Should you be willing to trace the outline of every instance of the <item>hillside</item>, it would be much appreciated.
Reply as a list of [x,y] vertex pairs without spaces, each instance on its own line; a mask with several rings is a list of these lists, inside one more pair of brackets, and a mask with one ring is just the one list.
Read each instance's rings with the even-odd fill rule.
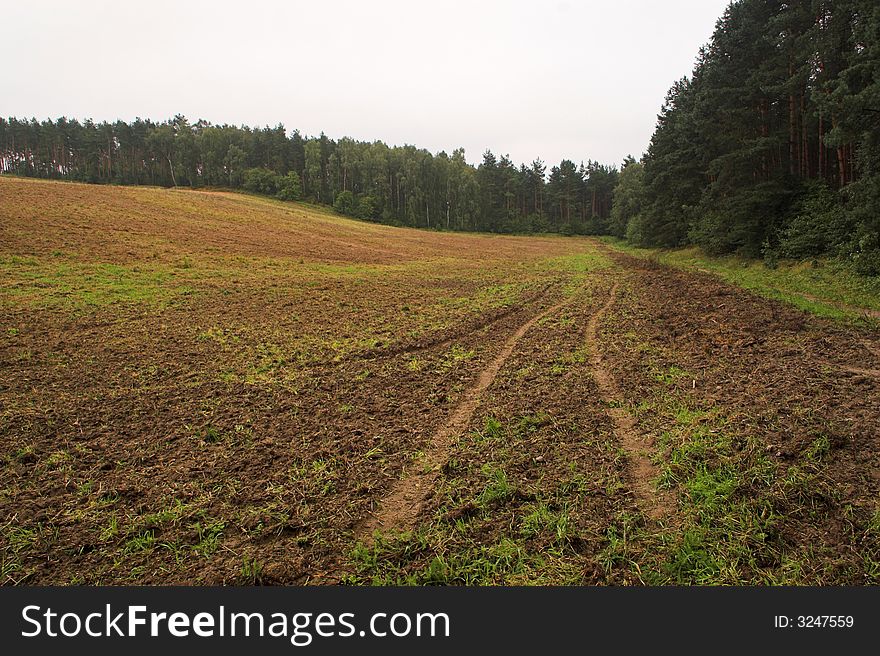
[[880,337],[873,323],[836,323],[750,293],[703,272],[678,270],[613,250],[595,239],[426,232],[348,220],[314,207],[231,193],[138,187],[97,186],[0,177],[0,518],[3,584],[329,583],[877,584],[880,558]]

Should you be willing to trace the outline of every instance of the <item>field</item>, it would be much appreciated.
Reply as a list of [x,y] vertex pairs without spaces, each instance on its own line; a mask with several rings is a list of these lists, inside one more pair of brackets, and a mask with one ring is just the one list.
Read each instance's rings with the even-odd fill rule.
[[349,221],[314,207],[222,192],[95,186],[0,177],[0,583],[20,584],[879,584],[880,572],[880,341],[874,292],[804,291],[802,307],[744,289],[704,266],[677,269],[593,239],[433,233]]

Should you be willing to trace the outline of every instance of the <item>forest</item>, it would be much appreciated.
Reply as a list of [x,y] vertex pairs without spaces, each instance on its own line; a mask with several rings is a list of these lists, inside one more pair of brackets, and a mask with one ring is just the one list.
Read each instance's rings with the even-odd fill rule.
[[468,164],[462,149],[434,154],[410,145],[391,147],[380,141],[364,142],[347,138],[303,137],[297,129],[288,134],[283,125],[261,128],[213,125],[201,120],[193,124],[180,115],[159,124],[148,120],[105,122],[0,118],[0,171],[24,176],[116,184],[234,188],[274,196],[284,200],[304,200],[333,206],[341,214],[393,225],[449,230],[528,233],[599,234],[606,232],[618,169],[590,161],[585,165],[566,160],[549,170],[541,160],[517,167],[507,156],[498,157],[487,151],[478,167]]
[[861,274],[880,275],[880,5],[874,0],[741,0],[731,3],[717,23],[711,41],[699,51],[692,75],[675,82],[665,98],[647,152],[638,160],[627,156],[620,169],[589,160],[579,165],[567,159],[549,169],[539,158],[527,166],[487,151],[478,167],[467,163],[462,149],[434,154],[414,146],[304,136],[283,126],[255,128],[187,121],[181,114],[161,124],[147,120],[105,122],[0,118],[0,173],[101,183],[230,188],[334,206],[340,214],[388,224],[435,229],[517,233],[612,234],[644,247],[700,246],[710,254],[736,253],[774,265],[779,258],[806,259],[830,255],[851,262]]
[[701,49],[692,76],[677,81],[669,91],[648,149],[641,161],[626,161],[615,193],[610,231],[637,245],[670,247],[696,243],[711,254],[736,253],[762,258],[772,267],[779,257],[803,259],[829,254],[851,261],[860,273],[880,274],[880,4],[873,0],[798,0],[742,0],[731,4],[717,23],[711,42]]

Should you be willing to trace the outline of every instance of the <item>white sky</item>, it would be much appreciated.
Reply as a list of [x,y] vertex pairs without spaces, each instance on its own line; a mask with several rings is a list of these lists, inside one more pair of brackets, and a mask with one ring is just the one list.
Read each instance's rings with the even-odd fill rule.
[[464,146],[468,160],[477,163],[486,147],[522,163],[540,157],[553,166],[563,158],[618,163],[629,153],[638,157],[647,147],[664,94],[675,80],[691,72],[699,46],[707,41],[729,0],[610,0],[528,1],[438,0],[431,3],[401,0],[213,1],[3,1],[0,13],[4,27],[4,61],[0,68],[0,115],[38,118],[165,119],[182,112],[193,122],[201,117],[216,123],[284,126],[306,134],[414,144],[434,152]]

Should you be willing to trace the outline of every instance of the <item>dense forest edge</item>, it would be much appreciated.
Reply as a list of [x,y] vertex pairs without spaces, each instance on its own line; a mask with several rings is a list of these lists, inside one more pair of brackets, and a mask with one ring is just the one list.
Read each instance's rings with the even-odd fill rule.
[[780,258],[807,259],[830,254],[852,263],[861,274],[880,274],[880,5],[875,0],[795,1],[742,0],[731,4],[717,24],[711,42],[701,49],[692,75],[675,83],[668,93],[649,147],[641,162],[627,161],[615,189],[610,231],[635,245],[672,247],[694,244],[715,255],[733,253],[762,258],[772,268]]
[[256,128],[212,124],[201,119],[194,124],[181,114],[161,124],[139,119],[112,123],[61,119],[41,121],[0,118],[0,172],[25,176],[107,184],[236,188],[285,200],[304,200],[329,206],[346,216],[393,225],[444,230],[519,233],[606,234],[611,211],[611,197],[617,181],[617,169],[591,161],[580,165],[566,159],[549,171],[541,160],[517,168],[508,156],[497,157],[488,150],[477,168],[467,162],[462,149],[434,154],[411,145],[389,146],[381,141],[367,142],[347,138],[303,137],[297,129],[288,134],[284,126]]
[[859,275],[849,263],[836,258],[820,258],[809,260],[780,260],[770,269],[761,260],[736,254],[722,255],[709,255],[698,246],[664,249],[636,247],[617,237],[606,236],[601,239],[614,249],[652,262],[702,275],[709,274],[764,297],[782,301],[814,315],[848,323],[868,324],[880,328],[880,277]]
[[182,115],[161,123],[144,120],[107,122],[0,118],[0,173],[98,183],[233,188],[290,200],[305,200],[334,207],[339,214],[387,224],[445,230],[612,235],[642,247],[700,246],[707,254],[762,258],[771,269],[782,259],[838,258],[863,275],[880,275],[880,6],[873,0],[805,0],[793,2],[742,0],[732,2],[718,22],[710,42],[700,50],[692,76],[676,81],[665,98],[649,148],[639,161],[627,156],[621,167],[564,160],[549,170],[541,159],[517,166],[510,158],[487,151],[478,167],[467,163],[462,149],[434,154],[414,146],[304,136],[281,126],[260,128],[192,122]]

